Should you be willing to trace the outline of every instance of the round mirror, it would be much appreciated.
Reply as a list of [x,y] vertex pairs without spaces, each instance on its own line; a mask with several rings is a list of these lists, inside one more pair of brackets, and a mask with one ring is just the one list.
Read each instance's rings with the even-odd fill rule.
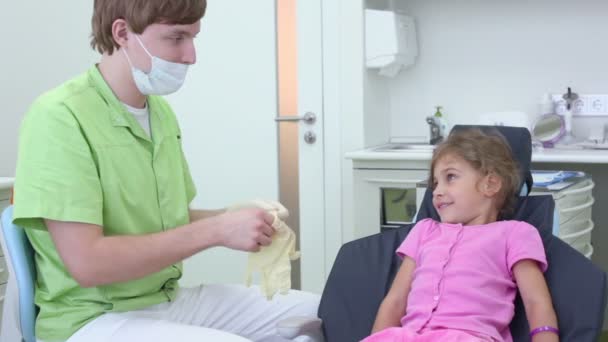
[[565,133],[563,117],[559,115],[555,114],[546,114],[538,118],[533,127],[532,132],[532,137],[536,140],[542,142],[546,147],[551,146],[561,138]]

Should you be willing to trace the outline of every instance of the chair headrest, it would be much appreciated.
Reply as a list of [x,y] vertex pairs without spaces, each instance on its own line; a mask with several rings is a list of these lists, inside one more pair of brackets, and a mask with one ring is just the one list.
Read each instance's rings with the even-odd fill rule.
[[469,129],[478,129],[487,134],[501,134],[510,146],[514,159],[517,161],[520,168],[520,172],[523,182],[520,187],[526,184],[527,186],[527,195],[532,188],[533,181],[530,169],[532,151],[531,136],[529,130],[523,127],[497,126],[471,125],[454,125],[451,132]]

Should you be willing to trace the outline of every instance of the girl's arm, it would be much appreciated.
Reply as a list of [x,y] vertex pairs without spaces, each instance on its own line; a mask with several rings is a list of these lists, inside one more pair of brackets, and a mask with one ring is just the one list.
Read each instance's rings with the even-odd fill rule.
[[380,331],[389,327],[396,327],[400,326],[400,319],[405,315],[407,301],[407,297],[410,291],[413,274],[416,265],[415,260],[408,256],[405,256],[398,272],[394,280],[388,293],[382,302],[378,311],[374,325],[372,330],[372,334],[376,332]]
[[[536,261],[529,259],[518,261],[513,267],[513,273],[523,301],[530,328],[532,330],[539,327],[548,326],[558,328],[556,315],[554,311],[550,294],[544,277]],[[534,335],[532,339],[533,342],[550,342],[559,341],[559,336],[552,332],[541,332]]]

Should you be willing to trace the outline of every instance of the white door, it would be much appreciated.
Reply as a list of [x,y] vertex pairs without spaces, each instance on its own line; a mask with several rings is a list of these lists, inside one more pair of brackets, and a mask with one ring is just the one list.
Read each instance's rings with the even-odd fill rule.
[[323,80],[322,21],[322,0],[297,0],[297,19],[298,111],[299,116],[310,114],[317,116],[315,121],[312,125],[304,121],[299,121],[299,186],[300,208],[300,248],[302,253],[301,268],[301,281],[303,290],[321,293],[325,282],[327,272],[325,268],[327,252],[326,245],[326,218],[324,146]]
[[[277,63],[277,19],[276,0],[210,1],[197,43],[197,64],[191,68],[184,88],[169,98],[180,122],[185,153],[199,193],[192,204],[194,208],[217,208],[256,198],[279,199],[277,118],[278,114]],[[320,292],[325,281],[323,146],[322,107],[321,0],[299,0],[297,4],[298,49],[298,114],[312,111],[317,117],[315,125],[298,122],[300,180],[299,195],[301,268],[302,289]],[[247,254],[222,248],[216,248],[199,254],[186,261],[182,285],[189,286],[203,282],[242,283],[244,279]],[[308,131],[317,135],[315,144],[304,143],[303,138]]]

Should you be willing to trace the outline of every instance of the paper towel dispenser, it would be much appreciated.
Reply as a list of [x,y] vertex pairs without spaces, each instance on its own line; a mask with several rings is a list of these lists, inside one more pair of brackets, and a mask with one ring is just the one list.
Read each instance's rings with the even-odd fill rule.
[[366,57],[366,67],[372,69],[379,69],[380,74],[386,76],[393,77],[403,68],[413,65],[418,55],[418,50],[415,23],[413,17],[385,10],[365,9],[365,35]]

